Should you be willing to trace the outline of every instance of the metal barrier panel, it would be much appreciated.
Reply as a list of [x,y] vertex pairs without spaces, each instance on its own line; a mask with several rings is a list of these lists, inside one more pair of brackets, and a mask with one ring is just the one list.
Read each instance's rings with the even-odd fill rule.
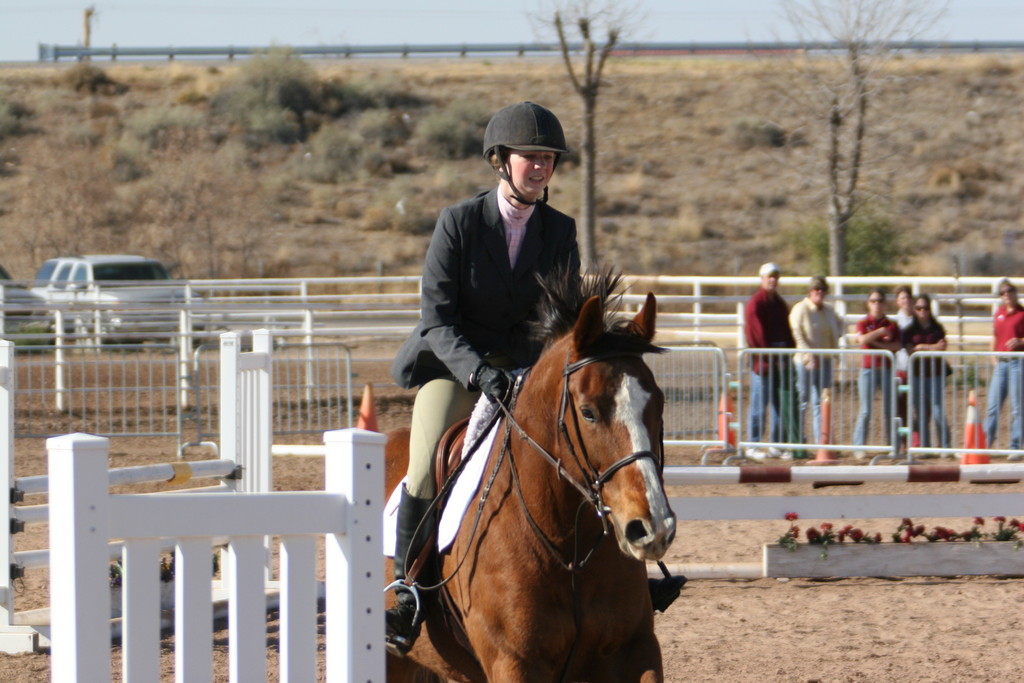
[[1016,460],[1021,456],[1021,422],[1024,405],[1024,387],[1021,382],[1024,357],[1019,353],[923,351],[911,355],[906,389],[909,415],[904,432],[910,444],[909,455],[938,454],[952,456],[968,452],[987,455],[1007,455]]
[[181,438],[181,408],[178,387],[178,350],[176,346],[147,344],[56,347],[27,346],[17,348],[17,398],[15,404],[15,433],[17,437],[45,437],[75,432],[111,437],[116,436],[144,437],[163,436]]
[[727,437],[718,427],[723,406],[722,400],[725,395],[726,359],[723,350],[712,346],[681,346],[668,348],[666,353],[648,356],[647,361],[665,397],[663,415],[665,445],[727,448]]
[[[350,348],[339,342],[275,343],[271,383],[273,432],[275,436],[308,434],[313,435],[326,431],[354,426],[354,398],[352,390],[352,357]],[[190,444],[214,444],[219,441],[220,353],[218,345],[203,344],[193,352],[192,376],[195,399],[193,407],[197,433]]]
[[[816,450],[853,453],[860,457],[883,455],[895,457],[898,414],[894,353],[882,350],[844,349],[744,349],[738,355],[739,396],[736,405],[739,438],[738,449],[789,451],[792,457],[815,457]],[[828,400],[827,408],[821,404],[826,396]]]

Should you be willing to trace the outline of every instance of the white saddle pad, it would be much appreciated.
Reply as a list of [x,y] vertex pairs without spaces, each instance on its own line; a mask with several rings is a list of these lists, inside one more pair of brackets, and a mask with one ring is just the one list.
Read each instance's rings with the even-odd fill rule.
[[[471,454],[455,484],[443,511],[438,531],[438,549],[443,552],[451,545],[457,534],[466,511],[474,498],[485,468],[488,454],[493,444],[497,432],[498,422],[496,422],[479,447]],[[405,482],[404,477],[389,498],[384,510],[383,548],[385,556],[394,557],[397,534],[397,512],[401,497],[401,489]],[[484,397],[480,398],[471,415],[464,444],[463,460],[466,460],[466,453],[475,441],[477,436],[486,426],[498,407]]]

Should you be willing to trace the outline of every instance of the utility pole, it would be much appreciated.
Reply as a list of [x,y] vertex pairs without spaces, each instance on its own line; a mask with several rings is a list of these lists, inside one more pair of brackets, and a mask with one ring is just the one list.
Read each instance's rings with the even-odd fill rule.
[[[95,15],[95,6],[92,5],[84,10],[83,21],[83,47],[87,49],[91,48],[91,24],[92,20]],[[83,57],[83,61],[89,61],[90,57],[87,55]]]

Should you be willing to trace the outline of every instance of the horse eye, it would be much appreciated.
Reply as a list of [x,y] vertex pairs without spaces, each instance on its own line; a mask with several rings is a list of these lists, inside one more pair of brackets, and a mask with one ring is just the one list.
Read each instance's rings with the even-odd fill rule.
[[584,420],[592,423],[597,421],[597,417],[594,411],[589,406],[585,406],[580,409],[580,412]]

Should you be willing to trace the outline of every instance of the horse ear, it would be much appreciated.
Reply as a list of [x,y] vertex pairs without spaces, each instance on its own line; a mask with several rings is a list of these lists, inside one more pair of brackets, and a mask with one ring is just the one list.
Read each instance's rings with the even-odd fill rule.
[[652,292],[648,292],[644,305],[634,318],[630,327],[637,334],[649,342],[652,340],[655,334],[655,324],[657,308],[655,297]]
[[592,296],[583,306],[573,330],[573,343],[577,353],[581,354],[599,339],[604,332],[604,314],[599,296]]

